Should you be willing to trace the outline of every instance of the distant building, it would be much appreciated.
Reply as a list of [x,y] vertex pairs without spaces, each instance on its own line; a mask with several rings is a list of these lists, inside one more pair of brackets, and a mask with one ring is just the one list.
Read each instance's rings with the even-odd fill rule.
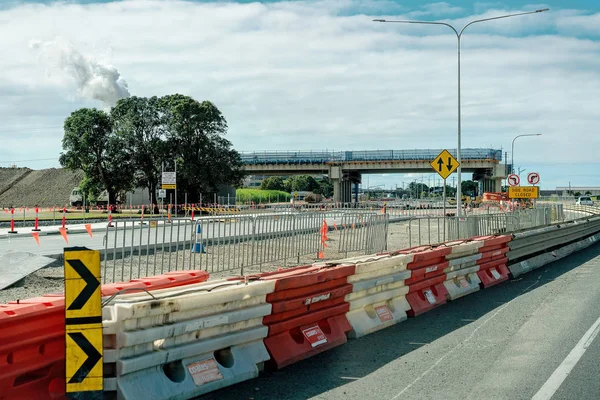
[[600,187],[586,187],[568,186],[566,187],[558,187],[557,186],[556,191],[559,196],[568,196],[569,192],[576,193],[578,192],[582,194],[582,195],[587,193],[593,195],[600,195]]

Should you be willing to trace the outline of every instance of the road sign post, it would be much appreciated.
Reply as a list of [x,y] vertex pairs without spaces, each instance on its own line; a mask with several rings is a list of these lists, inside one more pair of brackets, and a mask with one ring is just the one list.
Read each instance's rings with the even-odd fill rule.
[[102,322],[100,272],[100,252],[82,247],[64,248],[65,306],[65,338],[66,344],[65,363],[66,396],[71,399],[84,400],[103,400],[103,347]]
[[444,243],[446,240],[446,192],[446,179],[443,179],[443,233],[443,237]]
[[[448,150],[444,149],[430,164],[433,169],[438,173],[443,180],[443,219],[444,239],[445,241],[446,225],[446,180],[460,165],[456,159],[452,156]],[[461,216],[460,215],[459,209],[457,207],[457,217]],[[460,203],[457,199],[457,204],[461,204]]]

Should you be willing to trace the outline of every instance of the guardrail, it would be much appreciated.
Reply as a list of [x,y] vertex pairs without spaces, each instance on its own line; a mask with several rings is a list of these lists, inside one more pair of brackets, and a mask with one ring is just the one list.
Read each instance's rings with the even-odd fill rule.
[[537,229],[515,232],[509,246],[510,250],[507,254],[509,262],[509,267],[514,277],[565,256],[596,241],[595,235],[600,231],[600,216],[555,224]]

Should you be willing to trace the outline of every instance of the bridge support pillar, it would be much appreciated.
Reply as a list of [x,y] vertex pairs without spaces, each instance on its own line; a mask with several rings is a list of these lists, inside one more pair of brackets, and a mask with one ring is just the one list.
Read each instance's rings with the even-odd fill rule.
[[330,166],[329,171],[329,178],[333,185],[333,202],[342,202],[342,170],[340,166]]

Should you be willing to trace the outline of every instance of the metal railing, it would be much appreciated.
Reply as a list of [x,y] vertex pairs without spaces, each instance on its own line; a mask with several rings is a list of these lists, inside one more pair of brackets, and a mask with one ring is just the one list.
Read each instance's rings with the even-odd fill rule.
[[[102,253],[103,283],[120,282],[180,270],[202,269],[210,273],[235,270],[244,273],[244,268],[255,267],[262,271],[264,265],[275,263],[283,266],[299,264],[302,257],[306,256],[313,261],[318,260],[325,249],[322,243],[321,230],[324,222],[332,230],[329,234],[334,242],[339,241],[337,248],[330,243],[325,243],[328,249],[325,253],[336,251],[344,254],[360,251],[366,254],[383,250],[386,246],[388,216],[372,213],[328,211],[320,212],[202,217],[194,221],[188,219],[158,220],[135,221],[125,220],[114,221],[112,227],[107,227],[104,237],[104,249]],[[330,254],[335,258],[339,258],[339,254]]]
[[[370,254],[387,250],[387,239],[389,219],[389,215],[385,214],[368,214],[361,213],[357,214],[344,214],[339,229],[338,252],[344,254],[346,258],[350,252],[364,252],[364,254]],[[338,230],[337,225],[334,229]]]
[[409,220],[407,230],[409,247],[420,245],[439,243],[447,241],[466,239],[475,236],[483,236],[508,233],[530,228],[546,225],[564,220],[564,216],[562,212],[562,207],[540,207],[531,209],[518,210],[506,213],[471,215],[460,217],[416,217]]
[[[309,164],[335,162],[380,161],[388,161],[392,160],[409,161],[418,160],[425,161],[429,161],[435,158],[439,153],[440,149],[417,149],[413,150],[375,150],[353,151],[282,151],[244,152],[240,153],[241,159],[243,163],[248,165],[267,164]],[[473,148],[471,149],[461,149],[461,156],[463,160],[481,160],[502,161],[502,151],[489,148]],[[456,156],[456,149],[448,149],[453,156]]]
[[143,222],[139,220],[118,220],[107,226],[104,238],[104,249],[102,253],[102,271],[103,283],[114,282],[122,282],[172,271],[195,269],[194,255],[189,251],[194,243],[194,237],[195,221],[177,219],[170,222],[162,220],[147,220]]

